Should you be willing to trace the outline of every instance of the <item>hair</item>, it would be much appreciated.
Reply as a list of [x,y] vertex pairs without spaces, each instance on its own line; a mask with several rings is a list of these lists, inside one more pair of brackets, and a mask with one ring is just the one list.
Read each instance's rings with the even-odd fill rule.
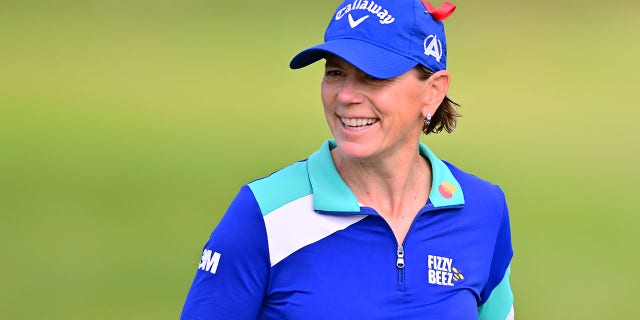
[[[430,133],[438,133],[445,129],[448,133],[452,133],[455,130],[458,118],[462,116],[457,109],[461,106],[452,100],[447,95],[445,97],[432,117],[429,125],[423,125],[422,132],[426,135]],[[426,80],[435,73],[420,64],[415,67],[418,72],[420,80]]]

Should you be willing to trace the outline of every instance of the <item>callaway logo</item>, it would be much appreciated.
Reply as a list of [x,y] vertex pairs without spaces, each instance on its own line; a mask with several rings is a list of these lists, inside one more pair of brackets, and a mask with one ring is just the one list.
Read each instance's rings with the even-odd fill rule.
[[367,15],[363,17],[359,18],[359,19],[354,21],[354,20],[351,14],[349,12],[348,16],[349,22],[351,28],[354,28],[364,21],[366,19],[370,16],[368,15]]
[[428,56],[433,56],[439,63],[442,56],[442,45],[440,40],[438,39],[436,35],[430,35],[424,39],[424,54]]
[[395,18],[385,9],[380,5],[376,4],[374,1],[362,0],[354,0],[353,3],[350,3],[345,6],[337,11],[335,18],[336,21],[348,14],[349,22],[351,28],[355,28],[364,20],[370,16],[368,15],[362,17],[355,21],[349,12],[357,10],[362,10],[367,11],[373,15],[378,17],[381,24],[390,24],[394,22]]

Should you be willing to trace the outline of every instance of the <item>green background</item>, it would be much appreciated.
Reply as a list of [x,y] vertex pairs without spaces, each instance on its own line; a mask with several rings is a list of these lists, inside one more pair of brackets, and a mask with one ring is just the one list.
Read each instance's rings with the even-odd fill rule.
[[[296,72],[288,69],[289,59],[300,50],[318,42],[338,1],[221,1],[217,0],[13,1],[0,1],[0,300],[0,314],[7,319],[177,319],[198,262],[203,243],[241,185],[305,157],[329,137],[319,99],[320,64]],[[449,68],[453,79],[450,96],[462,104],[463,116],[455,133],[422,138],[439,156],[472,173],[501,185],[507,194],[511,212],[515,258],[511,267],[517,319],[633,319],[637,309],[640,223],[634,197],[638,196],[638,119],[640,4],[627,1],[459,1],[457,12],[446,21],[449,40]]]

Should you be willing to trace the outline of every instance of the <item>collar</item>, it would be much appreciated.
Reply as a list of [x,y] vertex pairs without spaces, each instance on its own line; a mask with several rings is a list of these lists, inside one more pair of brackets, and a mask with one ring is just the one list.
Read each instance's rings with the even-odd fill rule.
[[[356,197],[340,176],[332,159],[330,151],[337,146],[336,140],[326,140],[320,149],[311,155],[308,159],[308,172],[314,199],[314,210],[335,213],[360,213],[360,206]],[[447,165],[442,161],[424,144],[420,141],[419,148],[420,154],[428,159],[431,165],[432,173],[432,186],[428,199],[435,208],[461,205],[465,203],[462,189]]]

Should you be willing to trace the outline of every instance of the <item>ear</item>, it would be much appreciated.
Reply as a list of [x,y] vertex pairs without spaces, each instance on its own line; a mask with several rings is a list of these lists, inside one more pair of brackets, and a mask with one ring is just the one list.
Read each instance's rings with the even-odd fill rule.
[[428,114],[433,116],[444,99],[448,91],[451,79],[449,74],[447,70],[442,70],[435,73],[428,78],[425,82],[424,104],[422,110],[422,115],[426,118]]

